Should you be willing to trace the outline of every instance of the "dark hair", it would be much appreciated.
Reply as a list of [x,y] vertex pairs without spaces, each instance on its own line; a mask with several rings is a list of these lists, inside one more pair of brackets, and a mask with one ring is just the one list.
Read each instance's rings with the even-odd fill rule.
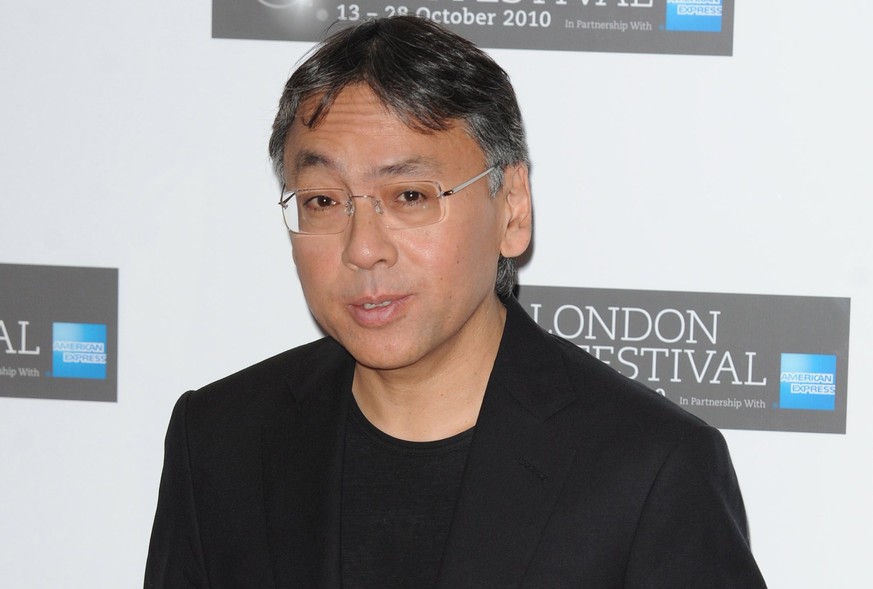
[[[492,195],[500,190],[505,166],[522,163],[530,166],[522,119],[513,88],[505,71],[480,49],[467,40],[425,19],[409,16],[396,16],[371,20],[339,31],[329,37],[299,66],[285,84],[268,147],[275,171],[281,182],[284,170],[283,156],[287,134],[303,102],[317,96],[320,100],[303,124],[311,128],[317,126],[327,113],[339,93],[348,86],[360,83],[367,84],[382,104],[409,127],[425,133],[446,130],[460,120],[483,151],[487,166],[497,169],[489,178]],[[515,261],[500,256],[495,289],[500,296],[510,296],[517,280]]]

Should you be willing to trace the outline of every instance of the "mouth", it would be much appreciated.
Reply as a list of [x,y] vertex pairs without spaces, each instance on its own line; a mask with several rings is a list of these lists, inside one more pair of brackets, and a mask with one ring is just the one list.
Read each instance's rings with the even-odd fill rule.
[[386,294],[369,297],[365,300],[358,300],[348,306],[349,311],[359,325],[372,328],[382,327],[391,323],[402,317],[407,306],[409,295],[398,295],[385,293]]
[[370,310],[383,307],[387,307],[389,305],[394,301],[391,300],[388,300],[377,303],[372,303],[366,302],[361,305],[366,310]]

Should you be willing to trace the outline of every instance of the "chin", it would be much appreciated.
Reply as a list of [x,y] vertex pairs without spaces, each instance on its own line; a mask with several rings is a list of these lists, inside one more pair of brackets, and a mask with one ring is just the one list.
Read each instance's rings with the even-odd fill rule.
[[404,368],[414,364],[419,359],[413,351],[407,350],[394,349],[382,350],[376,349],[372,346],[363,345],[363,346],[348,345],[344,342],[340,342],[349,352],[355,360],[358,365],[375,370],[392,370]]

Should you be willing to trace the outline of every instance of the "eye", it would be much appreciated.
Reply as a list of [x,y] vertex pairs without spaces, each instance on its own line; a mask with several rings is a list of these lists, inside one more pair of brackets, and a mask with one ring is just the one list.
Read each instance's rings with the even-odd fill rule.
[[397,196],[396,201],[402,204],[421,204],[428,199],[428,196],[424,193],[420,191],[412,189],[401,191]]
[[310,194],[308,193],[304,194],[302,193],[298,195],[301,198],[302,206],[308,209],[327,209],[340,204],[335,198],[328,194],[320,193]]

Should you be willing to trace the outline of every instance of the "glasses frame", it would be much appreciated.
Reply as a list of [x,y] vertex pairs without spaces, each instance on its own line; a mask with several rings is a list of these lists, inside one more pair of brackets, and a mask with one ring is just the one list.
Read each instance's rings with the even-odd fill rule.
[[[283,210],[283,220],[289,232],[294,235],[334,235],[342,233],[346,230],[355,212],[354,198],[366,198],[373,199],[375,211],[380,215],[384,214],[380,206],[381,201],[373,195],[353,195],[348,190],[339,188],[316,188],[308,189],[296,188],[292,190],[286,190],[285,184],[283,183],[278,204]],[[288,202],[301,190],[335,190],[345,193],[347,197],[346,210],[348,222],[341,230],[328,233],[311,233],[292,230],[285,219],[284,210],[288,208]],[[441,201],[446,197],[454,195],[475,183],[497,169],[495,165],[450,189],[442,191],[439,181],[425,180],[419,181],[435,184],[439,191],[437,198]],[[445,219],[446,208],[441,204],[441,212],[439,220],[419,226],[407,228],[400,228],[386,227],[393,230],[411,229],[436,224]]]

